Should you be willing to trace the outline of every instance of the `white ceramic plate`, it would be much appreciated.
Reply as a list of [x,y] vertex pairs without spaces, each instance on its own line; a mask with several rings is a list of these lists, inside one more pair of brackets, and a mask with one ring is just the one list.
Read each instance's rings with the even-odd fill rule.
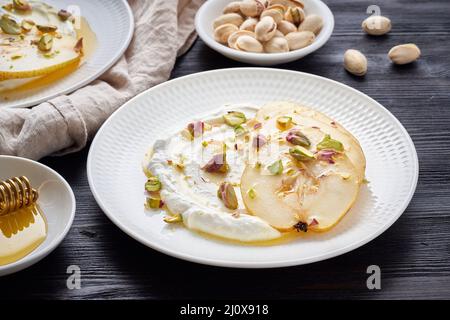
[[[26,91],[20,98],[10,98],[5,101],[5,94],[0,94],[0,108],[5,107],[26,107],[33,106],[57,96],[70,93],[81,87],[85,86],[100,76],[118,61],[127,48],[132,38],[134,29],[134,19],[130,8],[126,0],[78,0],[74,2],[73,0],[42,0],[58,8],[68,8],[75,5],[79,7],[81,15],[86,18],[91,28],[97,36],[97,47],[93,55],[87,59],[83,65],[73,73],[65,77],[59,81],[43,87],[33,90]],[[0,3],[6,2],[3,0]]]
[[76,205],[74,195],[68,183],[55,171],[37,162],[22,158],[6,156],[0,156],[0,180],[5,180],[17,176],[25,176],[29,178],[33,187],[39,190],[39,196],[38,203],[45,215],[48,225],[48,234],[45,241],[29,255],[14,263],[3,266],[0,266],[0,276],[7,275],[25,269],[41,260],[54,250],[66,236],[72,224],[75,215]]
[[305,48],[285,53],[273,53],[275,54],[245,52],[232,49],[215,41],[214,38],[213,21],[222,14],[223,8],[230,2],[236,0],[210,0],[205,2],[198,12],[195,19],[196,29],[199,36],[210,48],[220,53],[229,58],[234,60],[252,64],[265,66],[285,63],[297,60],[319,49],[329,40],[334,28],[334,17],[331,11],[326,4],[319,0],[301,0],[304,4],[306,14],[316,14],[322,17],[324,22],[324,26],[313,44]]
[[[418,176],[418,160],[414,146],[407,132],[395,117],[377,102],[358,91],[340,83],[314,75],[290,71],[255,68],[238,68],[213,71],[195,74],[170,81],[149,90],[133,99],[116,112],[99,131],[91,147],[87,167],[90,187],[98,203],[109,218],[120,228],[135,239],[152,248],[175,257],[195,262],[219,266],[255,268],[289,266],[309,263],[330,258],[358,248],[381,234],[395,222],[406,208],[414,193]],[[161,215],[145,212],[143,205],[145,198],[143,187],[146,180],[141,169],[141,162],[153,139],[169,126],[183,128],[192,118],[227,104],[250,103],[259,105],[280,100],[293,100],[326,113],[341,123],[358,138],[367,157],[367,179],[371,182],[364,186],[355,205],[337,226],[327,233],[313,235],[291,242],[270,247],[239,245],[205,238],[182,227],[167,226],[162,220]]]

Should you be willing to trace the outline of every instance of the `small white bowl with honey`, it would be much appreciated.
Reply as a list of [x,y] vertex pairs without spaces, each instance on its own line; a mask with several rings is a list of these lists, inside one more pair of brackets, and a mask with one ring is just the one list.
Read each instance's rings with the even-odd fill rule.
[[60,175],[53,170],[39,163],[22,158],[6,156],[0,156],[0,276],[4,276],[24,269],[38,262],[54,250],[66,236],[73,222],[76,207],[74,194],[69,185]]

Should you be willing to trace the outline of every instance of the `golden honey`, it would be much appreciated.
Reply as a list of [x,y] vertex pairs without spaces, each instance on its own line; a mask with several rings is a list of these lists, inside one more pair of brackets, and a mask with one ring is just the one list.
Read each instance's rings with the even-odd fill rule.
[[34,205],[5,216],[0,216],[0,266],[10,264],[19,260],[28,255],[44,242],[47,236],[47,222],[38,205]]

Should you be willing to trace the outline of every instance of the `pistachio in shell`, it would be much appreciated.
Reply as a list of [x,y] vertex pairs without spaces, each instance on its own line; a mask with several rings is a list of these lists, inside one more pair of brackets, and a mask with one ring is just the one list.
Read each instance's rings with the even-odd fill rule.
[[240,14],[241,13],[240,8],[241,2],[239,1],[233,1],[226,5],[224,9],[223,10],[223,14],[232,13],[236,13]]
[[277,28],[283,35],[287,35],[288,33],[295,32],[297,31],[297,27],[292,23],[288,21],[284,20],[283,20],[277,24]]
[[290,50],[297,50],[308,46],[314,42],[315,38],[315,36],[313,32],[307,31],[302,31],[300,32],[294,32],[290,33],[285,36],[289,46]]
[[239,30],[237,26],[233,24],[229,23],[223,25],[221,25],[217,28],[214,31],[214,37],[216,41],[223,44],[227,44],[229,38],[231,34]]
[[220,26],[226,24],[232,24],[238,27],[242,24],[244,20],[241,15],[240,15],[236,13],[230,13],[219,16],[215,19],[213,23],[213,28],[216,29]]
[[396,46],[391,49],[388,54],[389,57],[393,63],[401,65],[406,64],[413,62],[419,58],[421,54],[421,52],[418,46],[412,43],[408,43],[410,44],[404,44]]
[[238,37],[235,46],[236,49],[241,51],[259,53],[263,52],[263,46],[258,40],[251,36],[245,35]]
[[256,39],[256,35],[253,32],[245,30],[238,30],[230,35],[228,39],[228,46],[231,48],[236,49],[236,43],[238,38],[245,35],[250,36]]
[[284,17],[286,21],[290,22],[295,25],[298,26],[304,21],[305,17],[305,13],[302,8],[296,7],[289,7],[286,11]]
[[268,53],[276,53],[289,52],[289,47],[288,42],[285,37],[280,37],[274,36],[273,38],[268,41],[264,43],[264,51]]
[[323,26],[323,20],[320,16],[313,14],[305,17],[305,18],[298,28],[298,31],[310,31],[314,33],[315,35],[319,34]]
[[22,30],[21,26],[10,16],[8,14],[4,14],[0,19],[0,27],[4,33],[12,35],[17,35],[21,34]]
[[391,30],[392,26],[391,21],[389,18],[382,16],[370,16],[362,22],[362,29],[367,33],[370,35],[378,36],[383,35],[387,33]]
[[269,6],[273,5],[278,4],[285,6],[286,8],[293,7],[298,7],[303,9],[304,8],[304,4],[299,0],[269,0]]
[[359,51],[354,49],[350,49],[345,52],[344,57],[344,66],[347,71],[357,76],[364,76],[367,72],[367,65],[368,65],[366,57]]
[[276,5],[269,7],[261,13],[261,18],[268,16],[272,17],[277,24],[283,20],[284,16],[285,9],[283,6],[279,5]]
[[244,30],[254,32],[255,30],[256,24],[258,23],[258,19],[254,18],[248,18],[243,22],[239,28],[240,30]]
[[275,34],[277,30],[277,25],[275,21],[272,17],[268,16],[266,16],[261,19],[257,24],[255,28],[255,32],[257,40],[264,42],[270,40]]
[[259,17],[264,10],[265,6],[262,1],[256,0],[245,0],[241,2],[240,6],[240,10],[242,14],[248,17]]

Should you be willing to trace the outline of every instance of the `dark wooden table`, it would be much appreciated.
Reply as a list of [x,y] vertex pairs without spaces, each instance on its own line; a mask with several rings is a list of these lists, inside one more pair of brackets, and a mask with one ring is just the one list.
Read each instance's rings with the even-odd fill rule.
[[[46,158],[43,162],[61,173],[72,186],[76,195],[78,208],[73,227],[62,245],[43,261],[25,271],[0,279],[0,294],[0,298],[95,299],[127,298],[146,299],[203,298],[278,298],[289,299],[312,298],[362,298],[366,299],[395,298],[450,298],[450,2],[446,0],[396,1],[326,0],[335,15],[336,25],[332,38],[322,49],[302,60],[278,67],[312,73],[339,81],[358,89],[382,103],[402,122],[414,140],[420,160],[420,178],[416,193],[409,207],[398,221],[380,237],[361,248],[337,258],[305,266],[267,270],[226,269],[199,265],[182,261],[166,256],[141,245],[123,233],[109,221],[99,208],[90,192],[85,170],[87,151],[60,158]],[[211,50],[198,40],[193,48],[178,61],[173,73],[173,77],[219,68],[240,67],[244,65],[227,59]],[[392,19],[394,28],[388,36],[373,38],[362,33],[360,25],[366,14],[366,8],[372,4],[380,5],[381,13]],[[422,49],[422,58],[416,63],[401,67],[392,65],[385,55],[393,45],[414,42]],[[356,48],[365,53],[369,61],[369,71],[365,79],[356,78],[346,73],[342,67],[342,55],[347,48]],[[382,274],[382,290],[371,291],[366,288],[366,268],[373,264],[380,265]],[[66,268],[70,265],[79,265],[82,273],[82,290],[69,290],[66,286]]]

